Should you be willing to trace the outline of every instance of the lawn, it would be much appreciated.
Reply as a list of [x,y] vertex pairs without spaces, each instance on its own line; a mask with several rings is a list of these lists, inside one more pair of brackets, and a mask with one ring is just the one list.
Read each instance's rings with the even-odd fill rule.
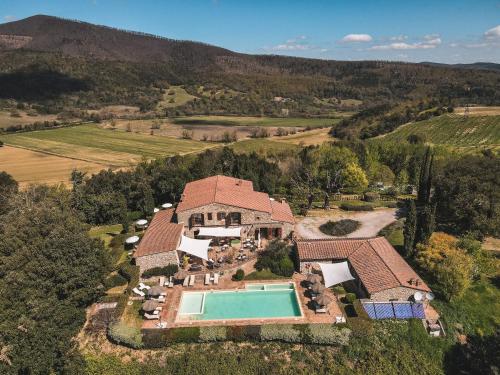
[[202,125],[237,126],[275,127],[298,127],[303,128],[308,127],[312,128],[323,127],[329,127],[338,122],[340,119],[332,118],[281,118],[261,117],[239,116],[192,116],[188,117],[180,117],[173,120],[174,124],[187,125]]
[[109,245],[113,237],[121,233],[122,229],[123,228],[121,224],[112,224],[110,225],[105,225],[92,227],[89,231],[89,236],[93,238],[98,238],[104,241],[106,247]]
[[80,160],[98,163],[108,166],[120,167],[134,165],[144,159],[150,159],[177,154],[185,154],[199,151],[215,145],[205,142],[139,134],[117,130],[103,129],[95,125],[81,125],[79,126],[30,132],[11,134],[0,137],[6,144]]
[[406,142],[408,136],[414,134],[424,137],[425,141],[434,144],[445,145],[462,148],[482,146],[487,146],[500,147],[500,116],[472,116],[465,118],[459,115],[451,114],[437,117],[401,126],[392,132],[375,140],[384,140],[398,142]]

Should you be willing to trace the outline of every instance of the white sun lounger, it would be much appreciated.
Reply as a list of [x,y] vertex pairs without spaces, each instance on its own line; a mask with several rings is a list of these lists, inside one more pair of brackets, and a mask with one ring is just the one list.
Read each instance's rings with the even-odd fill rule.
[[159,284],[160,286],[164,286],[165,284],[165,278],[166,280],[165,276],[160,276],[159,279]]
[[136,294],[142,297],[145,297],[145,293],[138,289],[139,288],[134,288],[132,291]]
[[205,280],[204,283],[205,285],[209,285],[210,281],[210,275],[208,272],[205,276]]
[[188,276],[186,276],[185,280],[184,278],[183,286],[186,287],[188,286],[190,277]]
[[142,289],[140,290],[144,289],[149,290],[151,287],[141,282],[140,284],[139,282],[139,289]]
[[169,279],[168,286],[168,288],[172,288],[174,287],[174,283],[172,275]]
[[191,275],[189,281],[189,286],[193,286],[195,282],[195,275]]
[[214,285],[218,285],[219,279],[220,274],[218,273],[214,273],[214,277],[213,281]]
[[149,320],[152,320],[159,319],[159,315],[157,314],[152,314],[144,313],[144,317]]

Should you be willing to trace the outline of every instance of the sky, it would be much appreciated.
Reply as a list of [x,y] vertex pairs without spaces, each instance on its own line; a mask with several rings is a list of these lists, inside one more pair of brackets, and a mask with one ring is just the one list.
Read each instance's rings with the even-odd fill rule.
[[0,0],[0,23],[17,20],[37,14],[44,14],[79,20],[125,29],[145,32],[175,39],[199,41],[223,47],[238,52],[256,54],[275,54],[338,60],[391,60],[415,62],[428,61],[444,63],[500,62],[500,0],[354,0],[348,1],[290,0],[90,0]]

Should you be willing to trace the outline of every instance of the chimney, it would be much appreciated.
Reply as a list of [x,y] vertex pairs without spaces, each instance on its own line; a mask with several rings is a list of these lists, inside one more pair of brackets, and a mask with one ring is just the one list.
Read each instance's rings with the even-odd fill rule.
[[286,203],[286,198],[281,198],[281,202],[282,204]]

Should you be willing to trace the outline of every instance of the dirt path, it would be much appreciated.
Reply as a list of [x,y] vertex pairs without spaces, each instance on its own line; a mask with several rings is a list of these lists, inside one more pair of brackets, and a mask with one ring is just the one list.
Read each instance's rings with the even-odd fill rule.
[[359,229],[343,237],[351,238],[356,237],[375,237],[380,230],[397,219],[396,212],[398,210],[391,208],[381,208],[373,211],[365,212],[347,212],[339,210],[321,211],[316,214],[314,211],[308,216],[299,220],[295,226],[296,233],[299,237],[308,239],[319,238],[334,238],[323,233],[319,230],[319,226],[329,220],[336,221],[343,219],[350,219],[359,221],[362,225]]

